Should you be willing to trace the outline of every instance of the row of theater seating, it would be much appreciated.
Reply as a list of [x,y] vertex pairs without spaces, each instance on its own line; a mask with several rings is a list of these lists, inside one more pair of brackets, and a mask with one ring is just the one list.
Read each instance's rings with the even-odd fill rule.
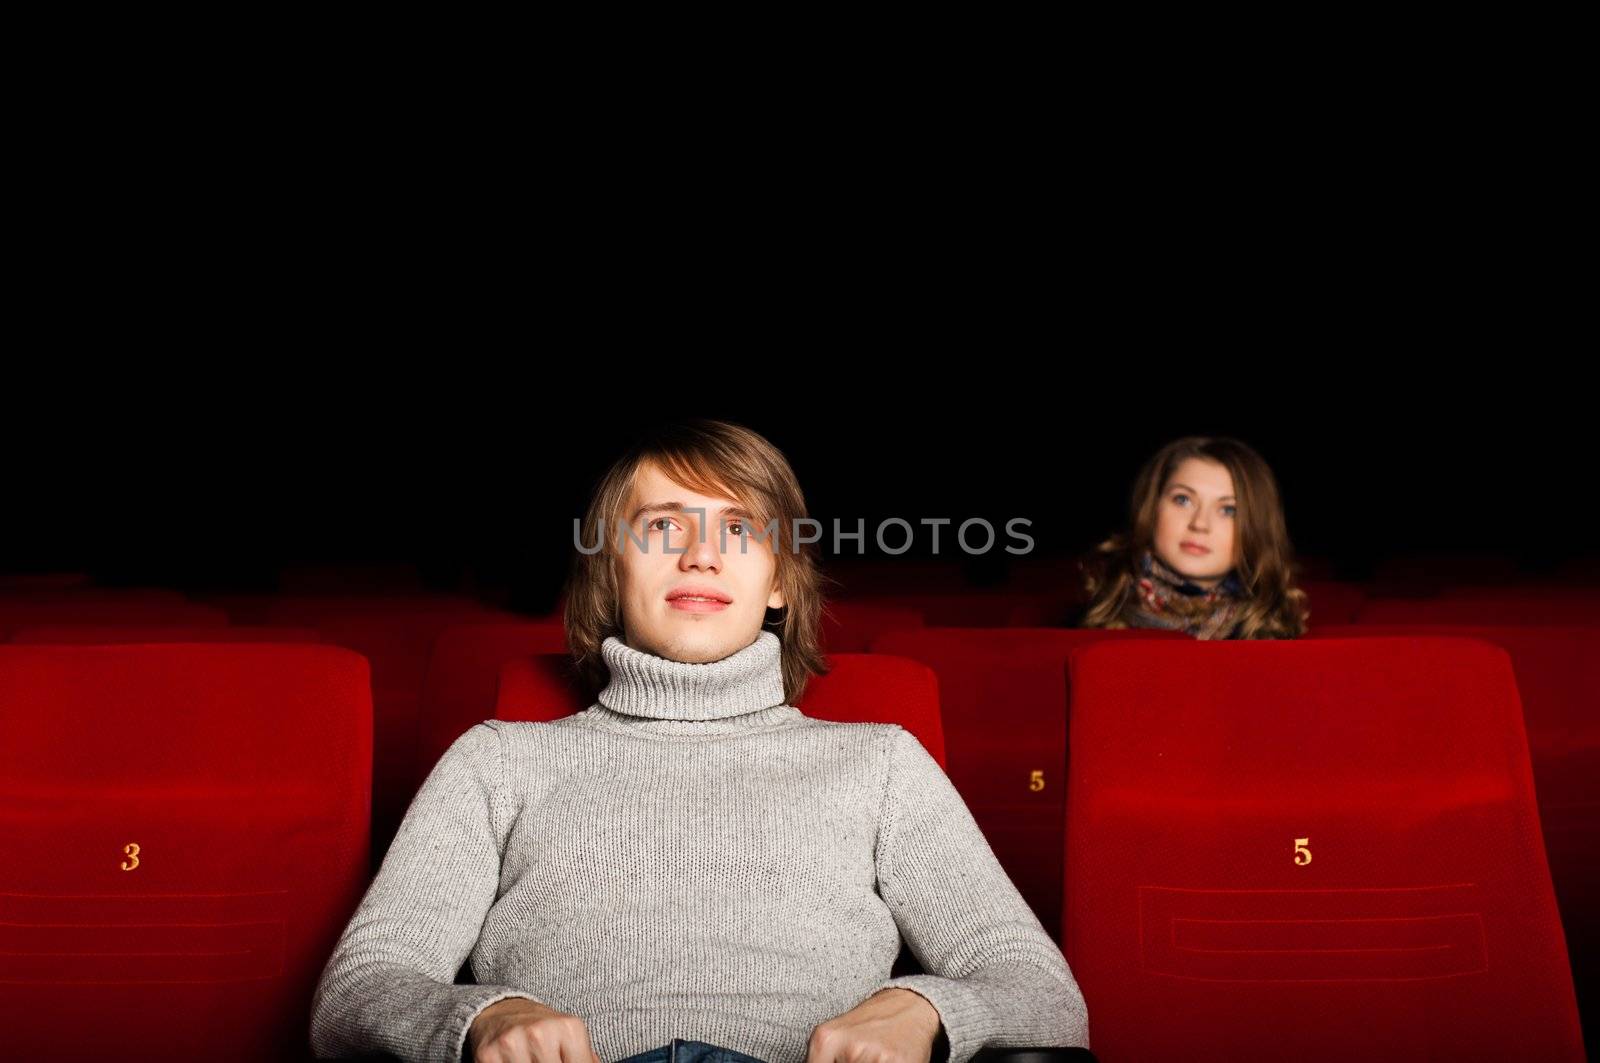
[[[0,638],[34,641],[148,638],[149,634],[119,633],[112,625],[167,625],[163,638],[303,641],[311,638],[356,649],[372,662],[376,713],[375,794],[376,862],[425,772],[452,736],[489,712],[497,662],[514,653],[560,652],[565,644],[557,617],[527,619],[469,599],[438,596],[219,596],[198,604],[170,591],[0,599]],[[941,594],[859,597],[831,603],[825,617],[823,646],[831,652],[865,652],[883,635],[927,626],[1004,627],[1031,624],[1071,612],[1058,592]],[[1586,592],[1556,592],[1494,587],[1428,599],[1367,599],[1361,587],[1339,584],[1312,584],[1313,636],[1355,617],[1365,624],[1591,622]],[[446,632],[463,625],[476,625],[472,631]]]
[[[1116,1005],[1157,988],[1187,985],[1181,1000],[1170,1005],[1173,1015],[1199,1008],[1206,989],[1249,987],[1251,997],[1317,989],[1297,999],[1300,1006],[1329,1011],[1318,1018],[1332,1023],[1346,1003],[1356,1007],[1374,985],[1418,983],[1434,1010],[1422,1009],[1417,1001],[1397,1003],[1388,997],[1396,1021],[1430,1016],[1439,1023],[1475,999],[1473,993],[1510,992],[1515,998],[1550,1002],[1548,977],[1518,973],[1514,990],[1484,972],[1473,973],[1462,951],[1468,934],[1460,929],[1465,918],[1485,943],[1479,952],[1497,958],[1502,970],[1516,970],[1516,956],[1505,956],[1501,937],[1509,897],[1518,899],[1526,942],[1560,947],[1562,923],[1550,912],[1541,913],[1537,884],[1527,878],[1533,864],[1543,865],[1547,851],[1574,961],[1581,966],[1595,954],[1595,743],[1591,632],[1580,628],[1453,628],[1435,634],[1456,636],[1443,645],[1460,647],[1459,635],[1487,641],[1507,652],[1515,679],[1508,702],[1516,711],[1524,765],[1538,778],[1537,799],[1530,784],[1526,809],[1533,817],[1533,828],[1515,821],[1516,750],[1500,749],[1509,775],[1498,783],[1477,764],[1453,778],[1449,762],[1440,775],[1424,770],[1433,767],[1421,753],[1425,747],[1482,752],[1482,733],[1428,734],[1429,741],[1406,744],[1384,731],[1393,758],[1369,778],[1346,778],[1337,771],[1319,781],[1326,763],[1308,755],[1326,753],[1325,745],[1294,729],[1308,724],[1331,734],[1344,734],[1332,725],[1328,704],[1336,703],[1341,686],[1328,677],[1367,676],[1370,691],[1349,690],[1363,710],[1342,724],[1362,735],[1366,710],[1377,709],[1381,719],[1403,719],[1405,706],[1391,703],[1405,676],[1461,672],[1449,657],[1433,659],[1438,638],[1418,638],[1418,630],[1363,628],[1313,631],[1314,642],[1355,646],[1344,657],[1315,658],[1313,639],[1300,644],[1197,644],[1169,633],[1091,632],[1058,629],[916,629],[915,624],[867,636],[870,655],[833,653],[834,674],[814,683],[801,707],[817,716],[842,719],[895,719],[928,743],[960,788],[1008,870],[1068,952],[1099,1018],[1104,1003],[1108,1017],[1116,1015]],[[65,873],[75,865],[54,846],[72,835],[71,824],[88,830],[110,797],[134,812],[183,824],[185,814],[200,816],[188,828],[203,837],[207,829],[225,830],[230,815],[219,806],[206,821],[203,806],[215,805],[214,795],[232,793],[242,799],[234,815],[257,816],[262,857],[270,850],[312,875],[321,875],[335,911],[342,882],[346,915],[363,888],[371,866],[350,884],[339,861],[349,854],[349,821],[343,814],[329,815],[329,784],[362,762],[359,737],[327,735],[325,725],[311,727],[279,710],[268,726],[303,728],[299,738],[314,738],[321,733],[336,779],[321,778],[316,784],[293,775],[275,776],[236,772],[238,753],[186,745],[182,727],[169,734],[160,723],[159,705],[185,706],[173,722],[197,729],[191,738],[226,737],[227,732],[206,729],[228,715],[251,710],[252,698],[229,696],[228,666],[242,683],[271,653],[308,650],[303,646],[196,647],[196,641],[304,642],[312,631],[317,639],[363,649],[372,673],[342,684],[371,700],[401,707],[374,722],[369,714],[367,742],[388,730],[390,756],[377,758],[375,785],[386,767],[394,821],[445,744],[473,721],[496,714],[506,719],[546,719],[587,705],[592,692],[575,689],[560,657],[560,629],[553,621],[527,622],[470,603],[388,599],[381,613],[370,602],[317,601],[309,604],[278,600],[248,618],[277,624],[277,629],[224,627],[215,616],[184,618],[196,627],[128,630],[84,626],[12,630],[13,642],[126,642],[145,644],[117,649],[38,647],[33,660],[43,670],[7,689],[5,704],[41,706],[40,727],[33,731],[7,714],[12,750],[87,757],[80,772],[65,770],[48,755],[33,760],[40,770],[30,790],[29,773],[20,769],[13,787],[9,775],[6,814],[20,820],[21,853]],[[1075,840],[1095,837],[1094,822],[1072,818],[1078,810],[1088,817],[1104,794],[1123,791],[1083,781],[1095,779],[1094,763],[1080,758],[1080,725],[1111,718],[1085,707],[1083,691],[1094,687],[1072,671],[1079,664],[1077,651],[1100,641],[1132,645],[1134,667],[1119,682],[1149,673],[1176,676],[1222,657],[1175,660],[1167,671],[1149,672],[1152,653],[1266,651],[1291,654],[1283,659],[1285,687],[1308,686],[1328,701],[1279,690],[1277,708],[1261,716],[1262,705],[1273,700],[1260,681],[1261,661],[1238,674],[1254,676],[1247,684],[1251,697],[1239,703],[1240,718],[1276,722],[1272,743],[1239,742],[1236,764],[1223,776],[1244,779],[1250,798],[1230,797],[1228,788],[1206,789],[1214,780],[1186,765],[1177,745],[1161,749],[1159,765],[1194,788],[1164,812],[1191,829],[1180,837],[1151,832],[1159,817],[1105,833],[1089,852],[1100,853],[1102,844],[1131,858],[1166,859],[1183,874],[1150,866],[1133,874],[1152,880],[1130,884],[1116,877],[1126,865],[1103,863],[1105,857],[1076,856],[1084,851]],[[331,941],[305,947],[317,934],[335,934],[343,924],[337,917],[324,924],[303,917],[293,930],[279,917],[276,922],[285,929],[272,941],[273,914],[295,910],[291,902],[305,883],[275,876],[286,868],[274,862],[271,872],[248,866],[245,850],[207,842],[213,856],[188,868],[214,887],[254,885],[256,889],[213,890],[213,901],[197,902],[195,892],[178,889],[166,900],[173,912],[207,902],[206,917],[247,927],[225,943],[217,923],[198,923],[172,952],[180,966],[199,962],[203,977],[189,992],[204,994],[241,976],[229,966],[258,964],[246,978],[262,978],[260,963],[279,957],[280,1006],[296,999],[292,973]],[[1328,793],[1360,791],[1363,784],[1383,796],[1380,802],[1368,794],[1369,808],[1406,809],[1398,829],[1381,815],[1366,827],[1375,833],[1359,846],[1364,857],[1388,852],[1391,862],[1363,866],[1384,883],[1381,887],[1360,876],[1330,879],[1318,884],[1328,905],[1294,914],[1293,904],[1307,903],[1305,878],[1264,886],[1265,879],[1251,878],[1247,865],[1223,876],[1178,844],[1187,839],[1205,848],[1227,832],[1234,812],[1244,820],[1297,794],[1312,794],[1309,805],[1343,830],[1360,819],[1360,800],[1343,809]],[[40,915],[93,917],[96,926],[111,933],[123,954],[151,941],[95,909],[94,895],[64,888],[47,874],[30,894],[26,889],[5,893],[24,919],[6,922],[26,945],[29,933],[49,947],[42,951],[59,959],[66,948],[27,918],[35,904]],[[1537,861],[1513,846],[1463,846],[1460,835],[1426,835],[1425,827],[1459,820],[1478,832],[1485,824],[1460,818],[1480,813],[1495,825],[1538,843]],[[1102,1059],[1141,1058],[1146,1048],[1172,1045],[1160,1040],[1174,1030],[1143,1030],[1153,1041],[1120,1040],[1116,1031],[1137,1025],[1120,1018],[1096,1021],[1095,1045]],[[71,698],[60,695],[86,681],[103,711],[113,705],[114,715],[133,729],[103,725],[88,737],[58,724],[73,722]],[[210,697],[200,687],[150,694],[145,702],[132,693],[140,688],[126,679],[145,668],[153,688],[161,688],[161,676],[188,669],[195,676],[211,675]],[[1441,850],[1454,857],[1492,850],[1506,855],[1497,880],[1483,870],[1439,863]],[[29,813],[60,806],[68,828],[53,836],[47,824],[31,837],[26,830]],[[1103,871],[1105,904],[1074,906],[1074,896],[1095,897],[1094,882],[1074,885],[1073,867]],[[1175,684],[1173,707],[1209,698],[1221,687],[1209,675],[1205,683]],[[1163,812],[1161,785],[1123,787],[1133,807]],[[1512,1026],[1519,1038],[1531,1036],[1534,1027],[1548,1031],[1545,1040],[1528,1040],[1542,1049],[1558,1046],[1564,1021],[1553,1013],[1545,1025]],[[160,921],[159,894],[140,894],[135,906],[155,927],[174,926]],[[1285,793],[1257,792],[1263,769],[1284,767]],[[1382,967],[1386,959],[1439,959],[1442,966],[1417,972]],[[1160,747],[1160,742],[1117,740],[1114,726],[1107,747],[1125,754]],[[1275,955],[1287,966],[1277,973],[1227,966]],[[1375,663],[1374,648],[1395,644],[1374,636],[1405,637],[1388,664]],[[1228,733],[1225,699],[1202,736]],[[1100,921],[1084,916],[1089,911],[1116,912],[1120,904],[1137,895],[1138,908]],[[1354,965],[1342,974],[1313,967],[1327,957],[1343,956]],[[267,736],[253,735],[261,720],[242,719],[238,737],[272,745]],[[133,874],[142,866],[139,852],[119,854],[119,874]],[[1440,985],[1462,981],[1476,982],[1472,993],[1440,996]],[[1166,930],[1171,955],[1155,955],[1151,927]],[[1132,719],[1148,716],[1150,696],[1126,703]],[[314,854],[300,844],[332,830],[341,842],[325,840]],[[1238,1044],[1239,1031],[1214,1028],[1217,1045]],[[380,660],[411,666],[379,680]],[[153,1013],[129,1005],[130,1030]],[[1474,894],[1436,892],[1470,882],[1482,887]],[[1399,834],[1414,842],[1409,865],[1402,861]],[[28,662],[15,653],[5,658],[8,676]],[[1309,830],[1297,836],[1312,839],[1297,849],[1323,857]],[[163,984],[146,970],[126,984]],[[1205,1015],[1241,1015],[1239,1007],[1218,1010],[1205,1004]],[[1138,949],[1116,935],[1138,927]],[[1410,806],[1395,789],[1397,779],[1416,796]],[[1281,764],[1264,762],[1269,745],[1284,758]],[[1239,882],[1219,901],[1218,882]],[[1342,925],[1360,939],[1338,939],[1335,932]],[[1323,1028],[1303,1021],[1298,1026],[1302,1036]],[[182,639],[188,645],[158,646],[157,639]],[[1092,930],[1104,929],[1109,936],[1102,949]],[[164,602],[166,620],[183,602]],[[123,772],[107,766],[123,751]],[[1348,833],[1336,836],[1339,846],[1354,847]],[[1240,860],[1233,850],[1218,850],[1222,860]],[[169,879],[170,885],[193,885],[194,878]],[[1162,726],[1177,726],[1192,717],[1183,714]],[[195,948],[195,945],[228,944],[230,949]],[[1474,1022],[1459,1027],[1477,1037]],[[1438,1029],[1426,1044],[1440,1046]],[[1184,963],[1213,963],[1186,971]],[[1117,957],[1138,970],[1117,968]],[[309,626],[288,630],[294,618]],[[1448,712],[1449,697],[1434,706]],[[1199,815],[1206,830],[1192,830]],[[365,823],[357,849],[366,846]],[[256,704],[258,711],[272,704],[272,698]],[[330,646],[313,652],[338,655]],[[1136,732],[1160,738],[1161,730]],[[1063,801],[1069,788],[1078,801]],[[134,868],[122,873],[120,865],[133,862]],[[1214,1029],[1201,1021],[1194,1031]],[[1479,1046],[1508,1042],[1476,1040]],[[7,605],[0,605],[0,619],[7,616]]]

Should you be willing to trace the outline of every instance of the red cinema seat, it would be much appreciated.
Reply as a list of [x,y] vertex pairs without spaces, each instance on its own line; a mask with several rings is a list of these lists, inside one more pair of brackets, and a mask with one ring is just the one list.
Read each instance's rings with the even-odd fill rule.
[[899,557],[875,560],[857,557],[839,556],[829,562],[825,572],[836,586],[829,599],[841,597],[853,598],[905,592],[922,592],[933,591],[959,593],[968,587],[960,562],[927,558]]
[[1297,585],[1307,594],[1307,604],[1310,610],[1308,627],[1320,627],[1352,623],[1366,598],[1366,592],[1360,585],[1333,581],[1303,581]]
[[952,593],[905,593],[849,599],[856,603],[915,610],[923,616],[926,625],[943,627],[986,628],[1029,626],[1046,626],[1065,623],[1080,595],[1071,588],[1041,592],[997,590],[976,590]]
[[450,625],[468,621],[508,619],[505,615],[486,610],[473,603],[465,605],[455,602],[425,604],[413,609],[398,605],[378,612],[334,610],[318,615],[298,612],[298,607],[268,610],[269,623],[288,624],[298,614],[298,623],[314,625],[324,642],[354,650],[368,659],[371,668],[374,718],[373,813],[373,872],[377,869],[420,781],[413,777],[419,738],[419,716],[423,682],[436,637]]
[[288,594],[255,592],[251,593],[220,593],[195,595],[196,599],[226,612],[234,624],[271,624],[283,626],[315,625],[318,620],[340,614],[406,613],[412,615],[426,613],[471,617],[490,613],[506,615],[495,607],[466,596],[431,593],[350,593]]
[[1083,629],[931,628],[887,633],[873,642],[873,652],[918,660],[937,673],[948,756],[948,773],[1005,869],[1051,935],[1059,940],[1063,819],[1067,760],[1067,696],[1064,665],[1071,650],[1103,639],[1188,639],[1187,635],[1171,631]]
[[587,689],[575,672],[571,658],[565,653],[545,653],[509,660],[502,665],[493,718],[515,722],[547,722],[580,712],[595,703],[595,691]]
[[257,642],[262,643],[316,643],[322,640],[315,629],[262,626],[118,625],[42,625],[18,629],[9,640],[14,644],[111,644],[188,642],[209,643]]
[[565,631],[559,618],[536,621],[451,624],[434,639],[422,687],[417,746],[413,760],[409,786],[412,796],[455,739],[479,721],[494,718],[501,668],[506,662],[544,653],[565,653]]
[[1600,586],[1579,583],[1522,581],[1512,585],[1480,587],[1453,587],[1442,589],[1437,596],[1446,599],[1469,599],[1491,601],[1515,601],[1571,603],[1600,608]]
[[850,723],[897,723],[915,735],[942,768],[947,764],[947,752],[940,707],[937,678],[934,672],[919,662],[892,655],[840,653],[827,655],[828,674],[811,678],[796,707],[813,718]]
[[1104,643],[1070,657],[1072,704],[1065,902],[1066,954],[1091,1009],[1095,1053],[1105,1060],[1583,1059],[1572,981],[1540,830],[1519,697],[1506,651],[1476,639],[1399,638],[1285,641]]
[[828,601],[822,615],[821,642],[825,653],[850,653],[867,652],[873,639],[883,632],[904,628],[920,628],[924,626],[923,616],[918,610],[906,607],[855,601]]
[[161,597],[151,598],[119,597],[87,593],[81,596],[0,597],[0,640],[8,640],[17,629],[46,625],[84,624],[121,626],[143,624],[219,627],[228,624],[227,613],[209,606]]
[[1480,627],[1447,625],[1381,626],[1358,625],[1318,629],[1310,637],[1342,638],[1440,636],[1481,638],[1509,652],[1522,704],[1544,842],[1573,969],[1584,1027],[1592,1041],[1600,1031],[1600,710],[1600,627]]
[[9,1059],[83,1058],[291,1060],[309,1057],[310,1002],[320,971],[367,885],[371,715],[367,665],[358,655],[326,645],[0,645],[0,833],[7,857],[0,863],[0,1054]]
[[1502,552],[1468,551],[1437,551],[1392,556],[1379,561],[1373,573],[1371,583],[1374,594],[1410,597],[1434,593],[1448,587],[1468,585],[1485,586],[1515,584],[1523,579],[1515,557]]
[[[916,736],[943,767],[945,763],[945,743],[939,708],[937,680],[932,671],[916,662],[878,654],[834,654],[827,657],[830,674],[811,678],[797,708],[813,718],[844,722],[898,723]],[[546,654],[509,661],[503,668],[495,718],[510,721],[549,721],[584,710],[594,704],[593,693],[585,692],[573,676],[570,659],[563,654]]]
[[1491,592],[1464,591],[1427,598],[1373,598],[1364,603],[1355,620],[1362,625],[1386,624],[1391,625],[1441,624],[1487,626],[1533,625],[1548,626],[1600,626],[1600,592],[1542,592],[1525,587]]

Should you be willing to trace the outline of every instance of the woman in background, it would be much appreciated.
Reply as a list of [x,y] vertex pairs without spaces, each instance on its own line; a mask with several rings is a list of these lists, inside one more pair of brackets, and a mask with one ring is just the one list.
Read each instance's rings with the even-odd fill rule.
[[1146,462],[1136,478],[1131,498],[1129,529],[1102,542],[1082,564],[1088,603],[1077,626],[1107,628],[1155,628],[1182,630],[1199,639],[1294,639],[1304,634],[1308,616],[1305,593],[1294,586],[1295,566],[1277,485],[1269,466],[1251,447],[1232,438],[1189,436],[1169,443]]

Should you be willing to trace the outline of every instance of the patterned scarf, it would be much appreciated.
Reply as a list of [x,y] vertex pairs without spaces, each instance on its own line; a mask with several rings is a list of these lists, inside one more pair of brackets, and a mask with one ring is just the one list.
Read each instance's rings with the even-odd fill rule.
[[1231,571],[1215,587],[1208,590],[1193,583],[1156,557],[1151,549],[1145,549],[1138,558],[1140,574],[1122,617],[1131,627],[1181,630],[1200,640],[1230,638],[1244,604],[1244,589],[1235,572]]

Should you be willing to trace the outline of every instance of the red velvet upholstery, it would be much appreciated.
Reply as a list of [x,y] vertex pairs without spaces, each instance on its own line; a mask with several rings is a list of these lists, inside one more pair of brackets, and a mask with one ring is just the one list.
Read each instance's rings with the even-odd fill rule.
[[1342,582],[1309,580],[1299,583],[1299,588],[1306,592],[1309,607],[1311,611],[1310,626],[1319,627],[1353,622],[1366,597],[1365,591],[1360,585]]
[[259,625],[227,626],[160,625],[41,625],[18,629],[9,640],[14,644],[109,644],[193,642],[206,643],[258,642],[263,643],[317,643],[323,641],[320,633],[311,628],[282,627]]
[[1531,598],[1550,600],[1585,600],[1592,603],[1600,600],[1600,586],[1581,582],[1553,581],[1546,579],[1524,579],[1513,583],[1487,586],[1465,585],[1443,587],[1437,593],[1439,597],[1503,599]]
[[1104,639],[1188,639],[1183,633],[1145,630],[989,628],[931,628],[887,633],[874,641],[873,652],[920,660],[938,674],[941,710],[949,745],[949,774],[1006,870],[1048,931],[1059,940],[1063,821],[1065,796],[1067,704],[1064,665],[1070,650]]
[[[895,722],[917,736],[942,767],[946,764],[944,735],[939,708],[937,681],[932,671],[915,662],[877,654],[831,654],[826,658],[831,673],[811,679],[798,707],[809,717],[844,722]],[[591,704],[573,677],[569,658],[562,654],[546,654],[509,661],[503,666],[495,718],[516,721],[550,721],[585,709]]]
[[915,735],[942,768],[947,764],[947,751],[940,706],[937,677],[933,671],[921,663],[901,657],[879,654],[835,653],[826,658],[830,670],[827,675],[811,677],[797,707],[814,718],[851,723],[897,723]]
[[1358,625],[1317,630],[1311,637],[1451,636],[1481,638],[1505,649],[1510,654],[1522,703],[1543,836],[1586,1030],[1592,1039],[1600,1028],[1600,712],[1596,712],[1600,686],[1600,627],[1586,628],[1525,626],[1483,627],[1445,625],[1385,626]]
[[309,1006],[316,979],[367,884],[371,714],[366,661],[347,651],[323,645],[0,646],[0,911],[0,1056],[9,1059],[292,1059],[308,1055]]
[[1025,592],[1002,590],[974,590],[956,593],[901,593],[851,598],[850,602],[917,610],[929,626],[981,628],[1032,626],[1046,626],[1065,622],[1079,596],[1075,589],[1065,589],[1042,592]]
[[479,721],[494,718],[501,666],[507,662],[534,654],[565,653],[565,632],[559,618],[536,621],[453,624],[442,631],[434,641],[422,687],[417,748],[411,768],[410,789],[413,796],[435,764],[455,739]]
[[1379,595],[1414,596],[1436,592],[1447,587],[1468,585],[1481,586],[1514,584],[1525,579],[1514,557],[1503,551],[1447,551],[1437,552],[1391,554],[1378,563],[1370,581],[1373,593]]
[[494,715],[496,719],[511,721],[546,722],[582,711],[594,703],[594,692],[585,688],[577,676],[570,657],[564,653],[545,653],[509,660],[502,665]]
[[419,738],[418,721],[423,683],[435,639],[449,625],[471,620],[505,620],[505,616],[472,603],[453,599],[396,597],[392,608],[371,612],[345,610],[336,599],[321,601],[290,600],[267,610],[269,623],[312,623],[326,642],[351,649],[365,656],[370,662],[374,716],[373,821],[373,870],[380,864],[421,779],[415,778],[415,761]]
[[826,653],[866,652],[874,638],[885,631],[903,628],[920,628],[924,626],[923,616],[918,610],[906,607],[857,601],[831,601],[826,604],[821,623],[821,643]]
[[94,593],[80,595],[22,596],[0,596],[0,641],[8,640],[17,629],[41,625],[76,624],[117,625],[150,624],[204,626],[222,626],[228,624],[228,616],[223,611],[208,606],[161,597],[117,596]]
[[1506,651],[1476,639],[1405,639],[1104,643],[1071,656],[1072,711],[1067,833],[1066,954],[1089,1003],[1094,1047],[1100,1059],[1582,1059],[1573,988],[1541,836],[1518,694]]
[[1493,626],[1523,625],[1600,626],[1600,590],[1544,592],[1524,586],[1502,590],[1467,589],[1430,598],[1373,598],[1364,603],[1355,620],[1361,624],[1447,624]]
[[906,556],[877,559],[871,559],[845,554],[830,560],[826,567],[826,575],[838,584],[829,598],[872,596],[905,592],[923,592],[960,593],[969,587],[959,561],[950,559],[914,558]]
[[341,614],[402,613],[412,615],[428,613],[469,617],[489,613],[505,615],[494,607],[472,598],[456,595],[417,593],[332,593],[306,594],[234,593],[196,595],[198,600],[226,611],[234,624],[314,625],[321,618]]

